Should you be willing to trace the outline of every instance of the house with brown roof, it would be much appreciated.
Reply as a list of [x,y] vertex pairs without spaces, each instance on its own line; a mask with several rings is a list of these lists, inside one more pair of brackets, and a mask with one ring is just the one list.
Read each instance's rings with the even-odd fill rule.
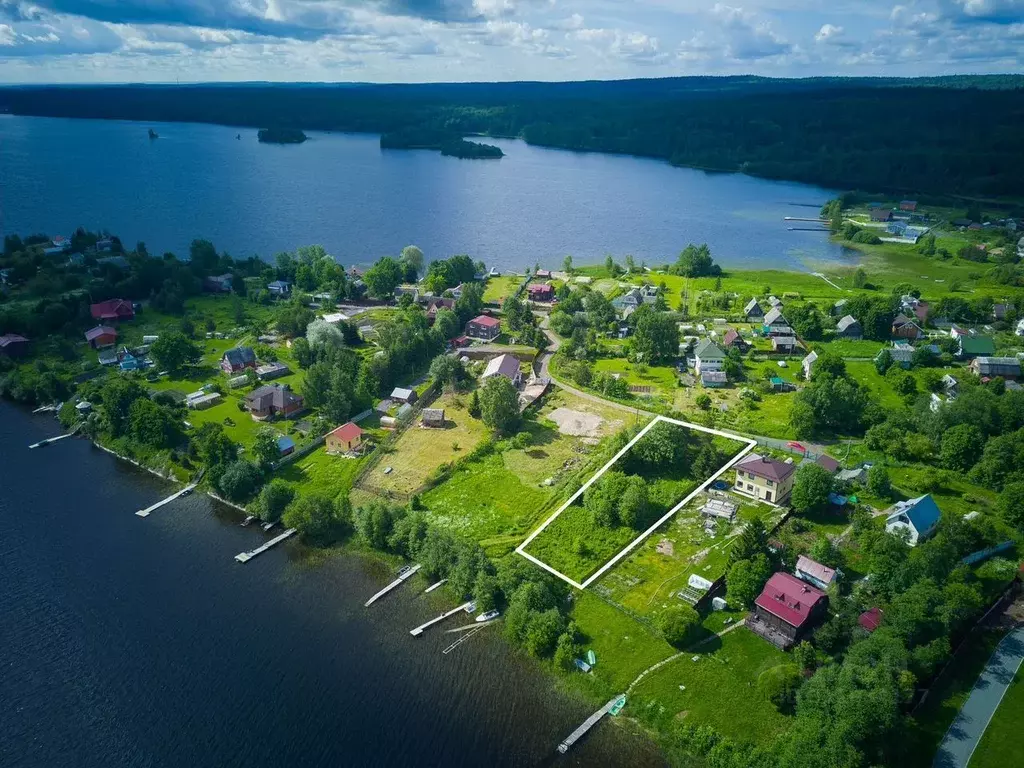
[[727,349],[734,348],[742,352],[746,352],[749,347],[748,343],[744,340],[737,330],[730,328],[725,334],[722,341],[723,346]]
[[112,299],[105,301],[90,305],[91,316],[95,319],[109,322],[123,320],[129,320],[133,318],[135,313],[132,302],[120,299]]
[[861,324],[851,315],[846,315],[837,322],[836,333],[837,337],[856,339],[860,339],[863,333]]
[[901,314],[896,317],[892,323],[891,332],[893,337],[915,340],[921,339],[924,335],[922,330],[915,320],[911,319],[906,316]]
[[304,400],[301,396],[287,389],[282,385],[263,385],[246,396],[245,402],[247,409],[255,420],[266,420],[276,416],[288,418],[304,410]]
[[840,470],[840,465],[838,461],[829,455],[823,453],[815,459],[815,463],[822,467],[831,474],[835,474]]
[[893,218],[892,210],[886,209],[880,208],[872,208],[870,211],[870,220],[873,222],[890,222]]
[[760,595],[756,598],[753,610],[745,623],[749,629],[783,650],[787,650],[798,642],[825,617],[828,607],[828,597],[818,589],[785,572],[777,572],[770,577]]
[[27,338],[18,334],[9,333],[0,336],[0,353],[1,353],[13,358],[22,356],[28,351],[29,341]]
[[546,302],[550,302],[554,297],[554,288],[550,284],[539,283],[535,284],[530,284],[527,288],[527,293],[531,301]]
[[347,422],[328,433],[325,438],[326,452],[332,455],[352,453],[358,450],[362,444],[362,436],[363,432],[360,427],[353,422]]
[[222,356],[220,363],[221,368],[225,373],[232,374],[237,374],[242,372],[247,369],[251,369],[255,370],[257,367],[257,358],[254,351],[251,347],[242,346],[226,350]]
[[444,408],[423,408],[421,415],[421,426],[431,428],[444,428],[446,421]]
[[115,328],[109,326],[99,325],[84,333],[85,338],[91,347],[95,349],[112,346],[116,343],[118,334]]
[[789,463],[758,454],[751,453],[735,465],[736,477],[733,489],[746,495],[774,504],[778,504],[788,499],[793,487],[796,467],[794,463]]
[[902,200],[899,205],[900,211],[905,212],[916,212],[918,204],[916,200]]
[[486,315],[481,315],[467,322],[465,329],[465,333],[468,337],[486,341],[490,341],[496,338],[500,335],[500,321],[496,318]]
[[795,337],[791,336],[772,336],[772,346],[773,352],[780,354],[792,354],[797,348],[797,341]]

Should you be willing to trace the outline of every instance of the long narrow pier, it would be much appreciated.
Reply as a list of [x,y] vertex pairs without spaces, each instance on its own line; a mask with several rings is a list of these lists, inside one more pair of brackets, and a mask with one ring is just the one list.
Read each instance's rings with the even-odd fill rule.
[[828,219],[824,219],[819,217],[815,218],[795,217],[789,216],[784,217],[784,221],[809,222],[823,223],[826,224],[830,223]]
[[245,563],[285,540],[297,532],[297,529],[291,528],[257,548],[248,552],[239,553],[235,558],[237,562]]
[[447,579],[441,579],[441,580],[429,586],[424,590],[424,595],[434,591],[447,582]]
[[163,506],[189,493],[196,488],[196,484],[194,483],[186,486],[177,492],[143,510],[139,510],[135,514],[140,517],[147,517],[149,514]]
[[564,740],[558,745],[557,749],[559,753],[564,754],[611,710],[619,700],[620,696],[616,696],[605,705],[593,714]]
[[421,569],[421,565],[417,564],[412,567],[365,602],[364,606],[368,607],[386,594],[399,586]]
[[29,446],[30,449],[33,449],[45,446],[58,441],[71,437],[77,432],[81,425],[79,424],[74,427],[70,432],[50,438],[45,439]]
[[415,637],[420,636],[428,628],[443,621],[448,618],[462,611],[472,603],[467,602],[438,616],[414,629],[410,630],[410,634]]

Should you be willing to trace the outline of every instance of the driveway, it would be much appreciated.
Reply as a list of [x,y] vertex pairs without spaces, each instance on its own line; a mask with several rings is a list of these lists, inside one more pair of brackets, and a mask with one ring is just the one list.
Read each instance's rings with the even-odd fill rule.
[[947,732],[933,762],[933,768],[966,768],[975,750],[998,707],[1006,691],[1024,660],[1024,625],[1011,632],[1000,642],[959,713]]

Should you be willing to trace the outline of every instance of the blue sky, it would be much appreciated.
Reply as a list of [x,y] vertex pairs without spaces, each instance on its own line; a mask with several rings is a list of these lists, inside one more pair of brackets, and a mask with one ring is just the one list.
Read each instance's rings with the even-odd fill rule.
[[0,0],[0,83],[88,82],[329,81],[413,82],[430,81],[611,78],[750,73],[772,76],[852,75],[927,75],[1024,71],[1024,0],[731,0],[716,2],[700,0]]

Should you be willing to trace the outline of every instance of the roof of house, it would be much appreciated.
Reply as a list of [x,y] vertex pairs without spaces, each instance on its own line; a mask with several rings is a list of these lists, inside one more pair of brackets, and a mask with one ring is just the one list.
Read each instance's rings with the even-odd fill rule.
[[892,324],[892,328],[899,328],[908,325],[914,325],[916,328],[917,324],[916,321],[901,314],[895,317]]
[[814,462],[833,474],[839,470],[840,466],[838,461],[832,457],[822,453]]
[[724,371],[716,371],[702,370],[700,375],[703,383],[727,383],[728,381],[727,373]]
[[873,607],[862,613],[859,617],[858,622],[861,627],[870,632],[875,631],[881,624],[883,613],[878,607]]
[[905,514],[916,531],[920,533],[930,530],[938,521],[940,517],[940,511],[932,496],[928,494],[923,496],[895,503],[887,517],[887,523],[894,517],[901,514]]
[[363,431],[360,427],[353,422],[348,422],[337,427],[328,434],[346,442],[349,442],[361,436]]
[[229,349],[224,352],[222,359],[226,359],[232,366],[243,366],[251,363],[255,363],[257,359],[254,350],[250,347],[244,346]]
[[259,407],[269,405],[279,409],[291,404],[301,403],[303,398],[279,385],[264,385],[254,390],[246,396],[246,402],[251,406],[255,405]]
[[498,374],[502,375],[510,379],[516,378],[520,373],[519,360],[513,356],[508,354],[504,354],[497,357],[493,358],[488,362],[482,377],[485,379]]
[[468,322],[490,328],[499,327],[501,322],[496,318],[486,315],[480,315]]
[[120,299],[110,299],[105,301],[96,303],[90,306],[90,310],[93,317],[100,319],[115,318],[134,314],[134,309],[131,302]]
[[759,301],[755,298],[752,298],[747,304],[744,309],[744,314],[749,314],[754,308],[760,309]]
[[422,410],[422,417],[424,421],[439,421],[443,422],[445,419],[445,411],[441,408],[426,408]]
[[726,346],[730,346],[739,341],[743,341],[738,331],[730,328],[723,337],[723,344]]
[[709,339],[703,339],[698,344],[694,352],[696,358],[709,360],[716,359],[724,359],[727,355],[719,346]]
[[1,336],[0,337],[0,348],[4,348],[12,344],[24,343],[28,342],[28,339],[18,334],[6,334]]
[[847,470],[841,470],[838,474],[838,479],[846,481],[856,481],[866,476],[867,470],[863,467],[858,467]]
[[401,388],[395,387],[389,398],[396,400],[409,400],[414,394],[414,390],[407,388]]
[[891,348],[886,348],[882,350],[876,355],[876,359],[885,352],[888,352],[892,361],[897,362],[910,362],[913,357],[914,349],[911,347],[899,347],[895,346]]
[[890,210],[881,208],[871,208],[870,215],[871,220],[880,221],[887,221],[892,217],[892,213]]
[[959,340],[961,354],[971,354],[981,356],[992,355],[995,351],[995,345],[994,341],[991,337],[981,336],[961,336]]
[[809,576],[826,584],[831,584],[836,576],[836,570],[803,555],[800,555],[797,560],[796,567],[796,571],[805,573]]
[[796,465],[787,463],[758,454],[752,453],[739,462],[736,467],[753,475],[780,482],[788,478],[796,469]]
[[85,332],[85,337],[87,341],[92,341],[102,336],[109,335],[117,335],[117,330],[109,326],[99,325]]
[[1007,366],[1020,368],[1020,360],[1012,357],[979,357],[975,359],[979,366],[983,365],[996,366]]
[[282,435],[277,438],[277,444],[279,451],[283,451],[295,448],[295,441],[290,436]]
[[553,292],[554,288],[550,284],[538,283],[531,284],[527,287],[528,292],[540,292],[544,293]]
[[777,306],[766,313],[764,320],[766,325],[772,325],[777,321],[781,319],[783,323],[787,323],[781,311]]
[[846,315],[838,321],[837,326],[838,331],[842,332],[850,328],[851,326],[860,324],[852,315]]
[[785,572],[777,572],[770,577],[762,592],[755,601],[756,605],[795,627],[800,627],[810,618],[812,611],[819,601],[827,599],[823,592]]
[[276,280],[268,284],[268,288],[275,288],[283,290],[287,290],[289,287],[289,282],[280,280]]
[[773,347],[788,346],[795,347],[797,343],[796,337],[790,336],[776,336],[772,338]]
[[804,357],[801,363],[806,366],[814,363],[818,358],[818,354],[812,350],[809,354]]

